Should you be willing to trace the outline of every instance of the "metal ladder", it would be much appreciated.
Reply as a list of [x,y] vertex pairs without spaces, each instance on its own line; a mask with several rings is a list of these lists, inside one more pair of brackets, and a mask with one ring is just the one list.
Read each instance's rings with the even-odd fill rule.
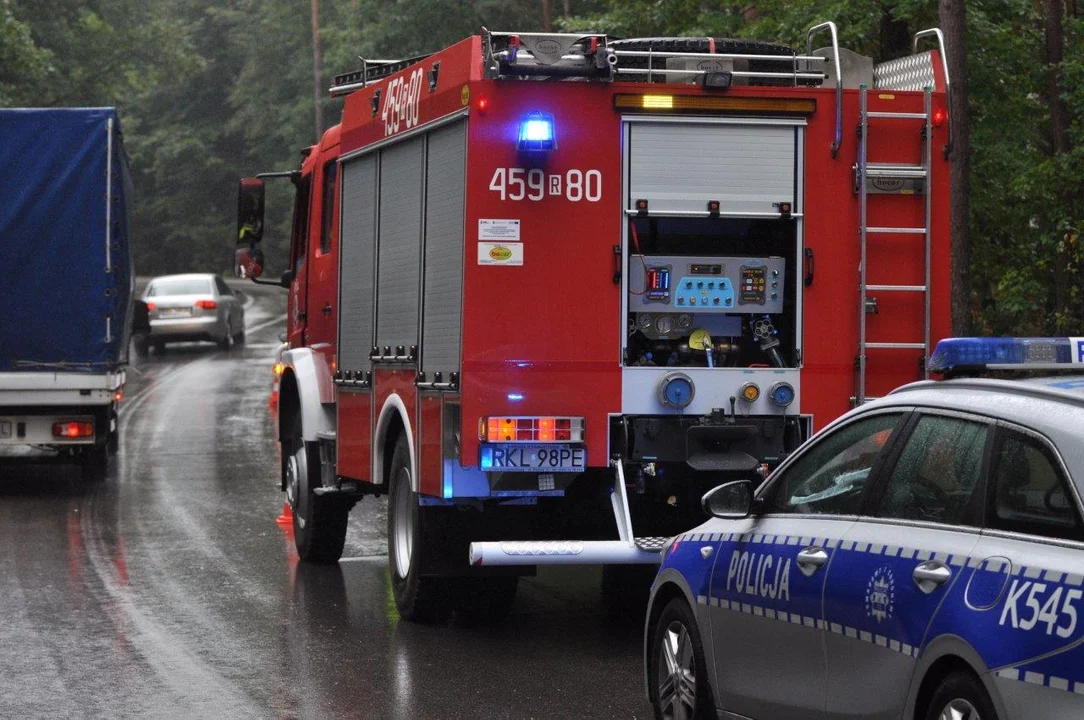
[[[866,84],[859,87],[860,108],[858,154],[855,169],[855,181],[860,203],[860,217],[859,224],[861,251],[859,271],[859,344],[858,348],[856,394],[852,401],[856,406],[873,399],[866,395],[867,350],[892,350],[921,349],[923,353],[922,366],[924,374],[928,378],[927,362],[930,352],[931,299],[930,294],[931,270],[931,197],[932,107],[931,88],[927,86],[924,91],[924,113],[894,112],[872,112],[868,110]],[[869,236],[885,234],[921,235],[924,239],[924,284],[918,285],[867,284],[867,257]],[[870,296],[870,292],[893,292],[922,293],[924,297],[924,313],[923,336],[921,341],[906,340],[890,342],[869,342],[867,338],[866,315],[876,307],[876,298]],[[870,179],[892,179],[921,183],[924,196],[924,225],[920,227],[888,227],[869,224],[867,214],[868,183]],[[905,165],[868,162],[867,151],[869,120],[875,118],[895,121],[924,120],[922,160],[920,165]]]

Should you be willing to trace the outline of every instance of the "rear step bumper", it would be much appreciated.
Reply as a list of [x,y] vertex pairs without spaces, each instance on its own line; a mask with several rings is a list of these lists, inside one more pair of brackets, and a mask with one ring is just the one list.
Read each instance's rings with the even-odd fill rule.
[[669,543],[670,538],[637,538],[634,544],[622,540],[600,541],[510,541],[476,542],[470,544],[470,562],[472,566],[545,565],[647,564],[659,564],[662,559],[662,552]]

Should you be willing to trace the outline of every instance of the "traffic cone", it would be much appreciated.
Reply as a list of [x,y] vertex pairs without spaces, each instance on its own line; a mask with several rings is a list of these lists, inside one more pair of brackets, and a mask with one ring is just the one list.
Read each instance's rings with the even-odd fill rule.
[[282,514],[276,518],[276,523],[283,525],[292,525],[293,521],[293,517],[292,510],[288,503],[289,502],[284,502],[283,507]]

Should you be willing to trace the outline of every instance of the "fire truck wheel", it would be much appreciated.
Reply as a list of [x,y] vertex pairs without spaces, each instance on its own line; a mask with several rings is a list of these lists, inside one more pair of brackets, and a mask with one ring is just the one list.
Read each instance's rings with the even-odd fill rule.
[[608,616],[611,620],[621,623],[639,624],[643,621],[649,598],[651,585],[658,570],[657,565],[604,565],[601,574],[600,591],[604,605],[608,608]]
[[452,609],[449,596],[448,578],[423,576],[421,572],[422,554],[427,551],[425,525],[426,514],[419,504],[417,494],[413,492],[409,451],[406,438],[401,434],[396,443],[390,466],[388,516],[388,540],[390,572],[394,597],[400,616],[407,620],[425,622],[439,622],[447,619]]
[[295,544],[300,560],[316,564],[330,564],[338,562],[342,555],[350,506],[320,498],[312,490],[319,486],[321,477],[319,454],[316,444],[304,442],[302,435],[301,415],[298,411],[293,418],[289,455],[285,464],[287,496],[292,508]]
[[519,576],[499,576],[478,578],[459,578],[455,589],[456,603],[455,616],[457,622],[468,625],[494,623],[499,622],[508,616],[514,603],[518,586]]

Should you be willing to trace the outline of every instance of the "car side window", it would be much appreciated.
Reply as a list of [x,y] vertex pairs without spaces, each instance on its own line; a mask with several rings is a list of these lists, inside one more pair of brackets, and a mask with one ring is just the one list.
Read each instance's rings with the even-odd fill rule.
[[987,509],[987,526],[996,529],[1061,539],[1084,540],[1084,528],[1069,485],[1050,449],[1039,439],[1013,430],[1002,429],[996,448]]
[[955,524],[974,524],[977,519],[972,502],[981,477],[989,426],[985,423],[944,416],[926,415],[919,419],[894,465],[875,515],[879,517]]
[[331,249],[331,238],[334,213],[337,178],[337,161],[331,160],[324,166],[323,183],[321,230],[320,249],[320,254],[328,254]]
[[232,295],[232,291],[226,284],[222,278],[215,276],[215,284],[219,295],[229,296]]
[[768,512],[814,514],[857,514],[863,493],[874,465],[899,425],[903,416],[901,412],[878,414],[849,423],[820,440],[784,471],[769,491],[770,495]]

